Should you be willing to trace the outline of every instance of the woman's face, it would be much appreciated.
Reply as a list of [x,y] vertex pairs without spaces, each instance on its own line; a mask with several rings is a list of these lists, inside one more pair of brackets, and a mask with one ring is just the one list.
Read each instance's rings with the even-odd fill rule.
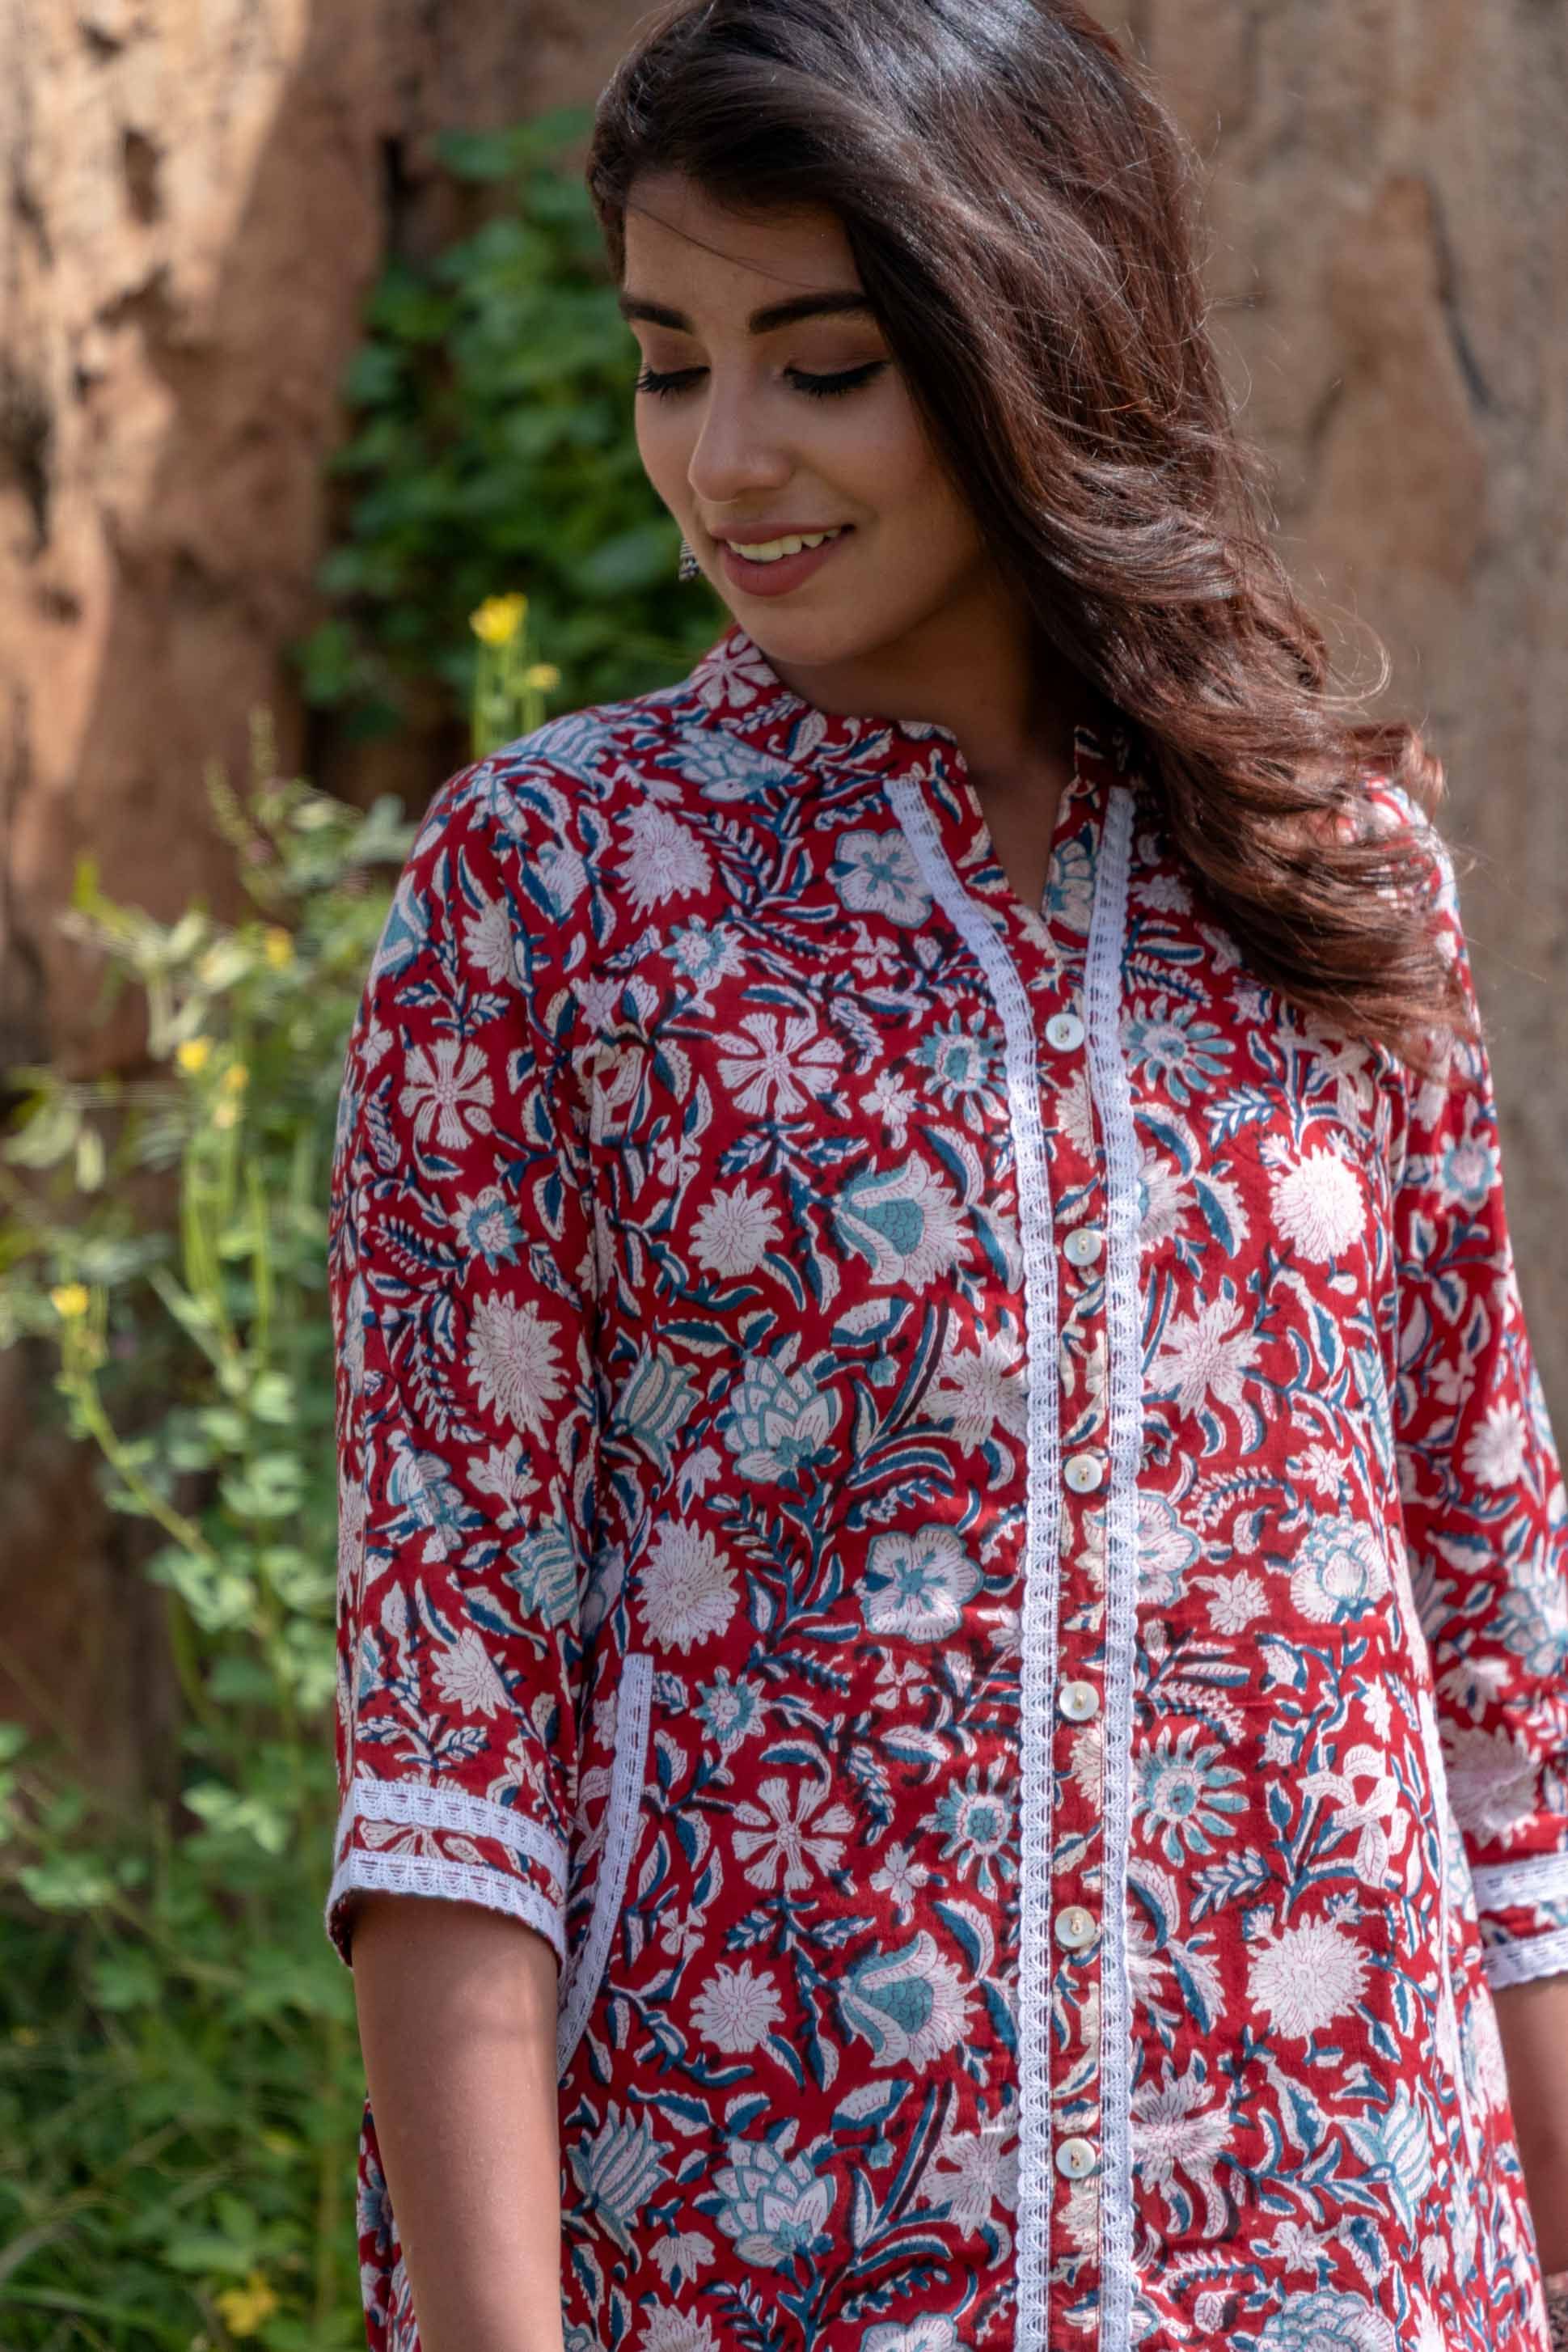
[[[742,215],[718,206],[684,176],[657,174],[638,181],[626,213],[623,304],[644,359],[636,407],[638,445],[647,473],[731,614],[773,661],[803,667],[850,662],[885,651],[988,591],[989,572],[971,515],[936,458],[862,289],[841,225],[826,210]],[[789,541],[827,533],[827,544],[790,551]]]

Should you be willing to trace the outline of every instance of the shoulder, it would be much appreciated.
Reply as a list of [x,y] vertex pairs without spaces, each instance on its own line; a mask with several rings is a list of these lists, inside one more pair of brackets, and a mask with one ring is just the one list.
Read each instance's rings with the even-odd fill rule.
[[1363,777],[1355,806],[1356,834],[1362,838],[1408,840],[1413,856],[1419,863],[1426,889],[1436,908],[1456,927],[1459,919],[1454,851],[1433,817],[1426,812],[1409,791],[1378,772]]

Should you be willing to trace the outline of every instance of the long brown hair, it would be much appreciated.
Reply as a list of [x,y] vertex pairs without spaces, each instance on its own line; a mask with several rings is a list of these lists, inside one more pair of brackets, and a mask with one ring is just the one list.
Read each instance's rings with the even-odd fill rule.
[[1354,717],[1378,686],[1358,695],[1337,689],[1325,641],[1269,542],[1263,460],[1239,438],[1212,342],[1194,245],[1195,159],[1145,75],[1076,0],[678,0],[650,21],[600,98],[587,176],[617,277],[624,268],[624,214],[641,173],[674,170],[737,210],[824,205],[842,223],[863,284],[925,422],[998,563],[1051,643],[1134,726],[1174,845],[1258,975],[1336,1029],[1382,1042],[1420,1072],[1446,1034],[1479,1034],[1433,922],[1434,843],[1404,827],[1376,839],[1363,821],[1364,779],[1377,774],[1407,792],[1428,828],[1444,778],[1413,726]]

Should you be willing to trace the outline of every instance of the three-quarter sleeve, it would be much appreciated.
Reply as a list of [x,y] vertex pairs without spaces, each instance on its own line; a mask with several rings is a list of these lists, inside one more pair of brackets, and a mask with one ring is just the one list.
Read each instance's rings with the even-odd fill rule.
[[[400,882],[348,1045],[331,1181],[329,1255],[335,1339],[340,1517],[337,1748],[340,1807],[327,1906],[328,1933],[349,1961],[353,1895],[373,1889],[475,1902],[526,1921],[563,1954],[563,1913],[576,1782],[574,1683],[580,1660],[579,1596],[592,1535],[595,1421],[592,1369],[592,1253],[580,1135],[564,1079],[572,998],[556,971],[560,935],[526,782],[484,762],[450,779],[434,799]],[[560,796],[547,784],[531,796],[541,806]]]
[[[1455,1041],[1443,1083],[1414,1076],[1395,1200],[1395,1243],[1399,1306],[1394,1418],[1408,1559],[1420,1618],[1429,1644],[1445,1775],[1476,1889],[1487,1977],[1496,1986],[1568,1970],[1568,1523],[1562,1467],[1523,1314],[1509,1232],[1494,1096],[1486,1044]],[[1451,858],[1440,837],[1404,793],[1383,789],[1432,849],[1431,895],[1471,1008],[1476,996]]]

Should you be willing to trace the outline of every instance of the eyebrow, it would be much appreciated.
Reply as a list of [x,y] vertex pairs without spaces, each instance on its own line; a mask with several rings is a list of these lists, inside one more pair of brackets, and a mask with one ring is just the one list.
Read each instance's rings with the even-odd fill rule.
[[[758,337],[812,317],[869,313],[873,308],[867,295],[860,289],[843,289],[803,295],[754,310],[747,320],[748,333]],[[623,318],[688,333],[695,332],[690,320],[678,310],[624,291],[618,297],[618,306]]]

